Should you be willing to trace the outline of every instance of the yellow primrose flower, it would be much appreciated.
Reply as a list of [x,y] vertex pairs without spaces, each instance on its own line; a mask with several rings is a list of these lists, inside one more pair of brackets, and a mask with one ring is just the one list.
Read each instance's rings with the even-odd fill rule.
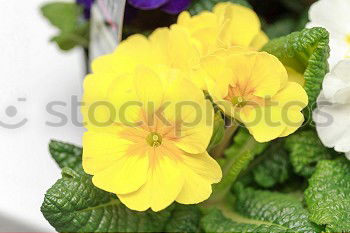
[[208,82],[208,90],[214,100],[225,113],[243,123],[258,142],[264,142],[272,140],[278,137],[284,137],[294,132],[300,127],[304,120],[301,110],[308,105],[308,97],[302,86],[295,82],[288,81],[288,75],[286,70],[282,63],[274,56],[264,52],[249,52],[237,48],[225,53],[230,55],[226,57],[221,55],[222,53],[206,57],[203,62],[203,65],[212,78]]
[[261,49],[268,40],[267,36],[261,31],[261,25],[258,17],[254,11],[246,7],[228,2],[220,3],[215,6],[212,12],[203,12],[197,15],[191,17],[188,12],[184,12],[179,15],[177,24],[189,30],[192,37],[201,42],[203,46],[202,49],[203,54],[209,54],[219,48],[229,48],[232,46],[238,46],[249,47],[256,50]]
[[92,182],[98,187],[109,192],[115,193],[128,208],[139,211],[143,211],[150,208],[155,211],[159,211],[165,208],[175,201],[184,204],[192,204],[201,202],[210,197],[212,191],[211,185],[220,181],[222,176],[221,168],[217,163],[206,151],[213,131],[213,109],[209,101],[205,100],[203,92],[185,78],[180,71],[163,67],[151,68],[140,65],[135,67],[133,72],[117,75],[107,70],[87,76],[84,82],[84,101],[86,105],[82,110],[88,131],[84,134],[83,141],[84,150],[83,155],[83,168],[89,174],[93,175]]

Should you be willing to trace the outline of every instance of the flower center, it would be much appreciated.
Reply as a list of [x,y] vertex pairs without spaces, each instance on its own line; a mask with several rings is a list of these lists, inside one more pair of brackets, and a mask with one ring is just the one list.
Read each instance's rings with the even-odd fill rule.
[[162,142],[162,138],[158,133],[154,132],[153,132],[149,134],[146,138],[147,143],[152,147],[158,147],[160,146]]
[[231,101],[234,106],[243,107],[246,103],[243,97],[239,96],[235,97],[233,97]]

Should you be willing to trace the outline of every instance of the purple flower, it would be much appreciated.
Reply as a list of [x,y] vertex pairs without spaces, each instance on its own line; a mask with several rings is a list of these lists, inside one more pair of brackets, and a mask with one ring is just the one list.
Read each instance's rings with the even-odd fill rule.
[[163,5],[161,9],[167,13],[172,14],[177,14],[188,8],[191,2],[191,0],[170,0],[164,5]]
[[136,8],[143,10],[149,10],[159,8],[164,11],[170,14],[177,14],[186,9],[190,4],[191,0],[128,0],[128,3],[135,7]]
[[92,5],[92,4],[94,0],[76,0],[77,4],[81,5],[83,7],[84,11],[84,17],[87,19],[91,18],[90,17],[90,13]]

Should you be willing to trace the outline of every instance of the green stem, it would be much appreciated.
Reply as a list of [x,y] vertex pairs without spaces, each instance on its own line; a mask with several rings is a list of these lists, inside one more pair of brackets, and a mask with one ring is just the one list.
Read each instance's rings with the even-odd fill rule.
[[230,190],[232,185],[236,180],[239,175],[248,165],[255,155],[251,150],[259,143],[251,136],[240,149],[238,153],[227,161],[223,169],[223,177],[222,181],[214,186],[214,191],[212,197],[207,201],[212,202],[220,202],[226,195]]
[[216,146],[213,150],[211,154],[212,154],[214,158],[219,158],[223,156],[224,154],[224,152],[232,142],[232,138],[234,134],[238,127],[238,124],[233,122],[233,125],[225,129],[225,133],[223,138],[220,144]]

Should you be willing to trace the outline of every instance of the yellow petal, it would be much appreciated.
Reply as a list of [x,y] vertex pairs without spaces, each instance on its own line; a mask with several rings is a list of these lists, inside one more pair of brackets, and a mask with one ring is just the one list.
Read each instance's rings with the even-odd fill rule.
[[[272,96],[276,93],[275,91],[275,85],[279,89],[284,86],[285,86],[288,80],[288,75],[286,70],[282,63],[278,59],[278,58],[272,55],[265,52],[261,52],[257,54],[256,62],[253,69],[252,75],[252,79],[256,86],[257,90],[254,95],[263,97],[265,95]],[[274,88],[269,88],[270,85],[274,87]],[[276,79],[279,85],[276,84]],[[255,82],[256,79],[256,84]]]
[[211,103],[205,99],[203,92],[192,83],[185,79],[176,79],[171,82],[171,85],[165,95],[170,104],[164,111],[164,117],[171,122],[175,122],[178,124],[173,133],[176,138],[176,145],[187,152],[196,154],[204,152],[209,144],[213,129],[213,118],[214,112]]
[[222,41],[228,43],[232,46],[235,45],[244,46],[248,47],[251,43],[255,37],[260,31],[260,22],[258,17],[253,10],[250,9],[237,4],[227,3],[218,3],[214,8],[214,12],[219,18],[223,18],[224,21],[228,21],[222,29],[219,38]]
[[116,63],[116,55],[112,53],[113,54],[109,54],[95,58],[91,64],[91,68],[93,73],[119,73],[118,66]]
[[206,152],[195,155],[186,154],[182,157],[184,165],[183,173],[184,171],[185,182],[181,191],[177,197],[176,201],[183,204],[195,204],[203,201],[209,198],[212,191],[211,184],[220,182],[222,176],[222,172],[220,167],[216,161]]
[[288,109],[299,110],[299,111],[307,106],[308,102],[308,96],[306,92],[300,84],[293,82],[288,82],[274,97],[273,95],[272,101],[279,105],[279,106],[284,107],[288,110]]
[[250,43],[250,47],[256,50],[258,50],[262,49],[262,48],[269,40],[269,39],[266,34],[262,31],[260,31],[254,38],[251,44]]
[[295,131],[301,126],[304,121],[304,117],[301,110],[307,106],[308,102],[308,97],[305,90],[298,84],[294,82],[288,82],[286,86],[277,93],[272,99],[272,101],[280,106],[282,113],[282,119],[286,127],[284,131],[281,135],[281,137],[287,136]]
[[212,51],[215,51],[216,47],[216,42],[217,42],[220,25],[219,20],[215,14],[211,12],[204,11],[197,15],[192,17],[187,13],[181,14],[178,20],[178,24],[186,28],[190,32],[191,36],[201,44],[201,51],[202,55],[205,55]]
[[205,79],[208,84],[207,83],[208,88],[210,87],[209,93],[210,92],[211,93],[215,92],[216,93],[214,95],[218,98],[223,98],[227,95],[228,91],[228,87],[233,75],[232,70],[227,66],[225,58],[223,58],[220,56],[211,55],[211,56],[204,57],[201,62],[201,65],[203,68],[207,73],[212,80]]
[[290,110],[287,114],[287,120],[285,120],[286,127],[280,136],[281,137],[285,137],[293,133],[303,124],[304,120],[304,116],[300,111],[296,111]]
[[178,19],[177,24],[182,26],[185,27],[192,32],[192,33],[205,28],[212,28],[217,26],[218,24],[218,20],[216,16],[216,15],[211,12],[205,11],[204,11],[199,14],[191,17],[189,13],[187,12],[183,12],[179,15]]
[[261,142],[266,142],[275,139],[281,135],[285,129],[285,125],[282,119],[282,111],[280,107],[276,106],[269,106],[265,107],[256,107],[249,111],[249,114],[240,114],[240,120],[242,121],[256,141]]
[[134,126],[139,124],[143,120],[142,115],[143,107],[143,103],[140,101],[135,89],[134,76],[130,75],[124,75],[124,76],[114,80],[111,84],[109,88],[108,95],[108,100],[112,105],[114,107],[115,111],[116,122],[120,123],[124,125]]
[[162,103],[164,98],[163,93],[164,93],[162,83],[158,75],[152,69],[145,67],[140,66],[136,70],[134,81],[134,85],[138,99],[143,106],[143,109],[145,109],[145,112],[149,114],[153,114],[160,106]]
[[82,114],[84,119],[84,123],[87,123],[86,128],[93,130],[97,130],[103,126],[111,126],[115,119],[113,115],[115,113],[115,109],[112,104],[108,100],[108,93],[110,85],[120,76],[112,73],[100,73],[98,74],[91,74],[87,76],[84,81],[84,86],[83,105],[81,109]]
[[179,14],[178,18],[177,23],[181,25],[185,25],[190,21],[191,17],[190,13],[187,11],[183,11],[183,12]]
[[215,51],[218,47],[217,48],[218,31],[219,31],[217,27],[211,27],[207,28],[203,28],[193,32],[192,36],[201,43],[199,47],[201,52],[201,55],[205,55],[210,54]]
[[172,25],[171,27],[169,41],[169,50],[171,62],[171,66],[175,68],[184,69],[192,68],[194,65],[199,64],[200,53],[194,42],[191,38],[187,30],[179,25]]
[[132,193],[127,194],[118,196],[122,203],[126,205],[129,209],[140,211],[144,211],[150,208],[154,211],[159,211],[166,208],[174,201],[181,189],[183,185],[183,175],[179,166],[178,162],[170,158],[167,154],[169,152],[158,152],[160,153],[153,167],[149,170],[146,183],[138,190]]
[[207,84],[208,74],[203,70],[205,69],[199,68],[195,68],[190,71],[189,72],[188,77],[190,77],[189,80],[196,85],[199,89],[203,90],[207,90]]
[[252,91],[255,96],[262,97],[266,97],[275,95],[282,85],[285,85],[288,77],[285,69],[281,62],[275,57],[265,52],[258,53],[238,54],[230,56],[230,62],[233,72],[234,76],[232,81],[234,85],[238,86],[242,89]]
[[146,181],[149,168],[149,158],[147,154],[142,151],[138,151],[138,154],[128,154],[123,156],[117,161],[113,162],[110,159],[110,166],[103,170],[99,171],[93,176],[92,181],[94,185],[103,190],[117,194],[125,194],[133,192],[139,189]]
[[85,77],[84,82],[83,89],[84,87],[84,92],[83,99],[84,103],[90,104],[96,101],[102,100],[106,100],[108,95],[108,91],[111,84],[115,79],[119,78],[119,76],[115,74],[111,73],[98,73],[96,74],[90,74]]
[[118,136],[117,132],[114,133],[116,134],[104,133],[86,132],[83,137],[83,143],[84,147],[83,154],[83,167],[86,173],[90,174],[94,174],[110,166],[114,162],[118,161],[122,157],[125,155],[127,150],[131,144],[131,142],[122,138]]
[[92,69],[93,73],[115,73],[120,74],[133,72],[131,71],[140,64],[145,65],[153,65],[161,63],[162,59],[158,54],[153,51],[150,41],[146,37],[142,35],[137,34],[131,36],[122,42],[113,53],[96,59],[94,61],[92,64]]
[[163,64],[169,66],[171,66],[170,56],[171,56],[169,49],[170,37],[169,39],[170,33],[170,32],[169,28],[157,28],[149,37],[149,38],[152,48],[152,54],[154,54],[159,57],[160,60],[158,64]]

